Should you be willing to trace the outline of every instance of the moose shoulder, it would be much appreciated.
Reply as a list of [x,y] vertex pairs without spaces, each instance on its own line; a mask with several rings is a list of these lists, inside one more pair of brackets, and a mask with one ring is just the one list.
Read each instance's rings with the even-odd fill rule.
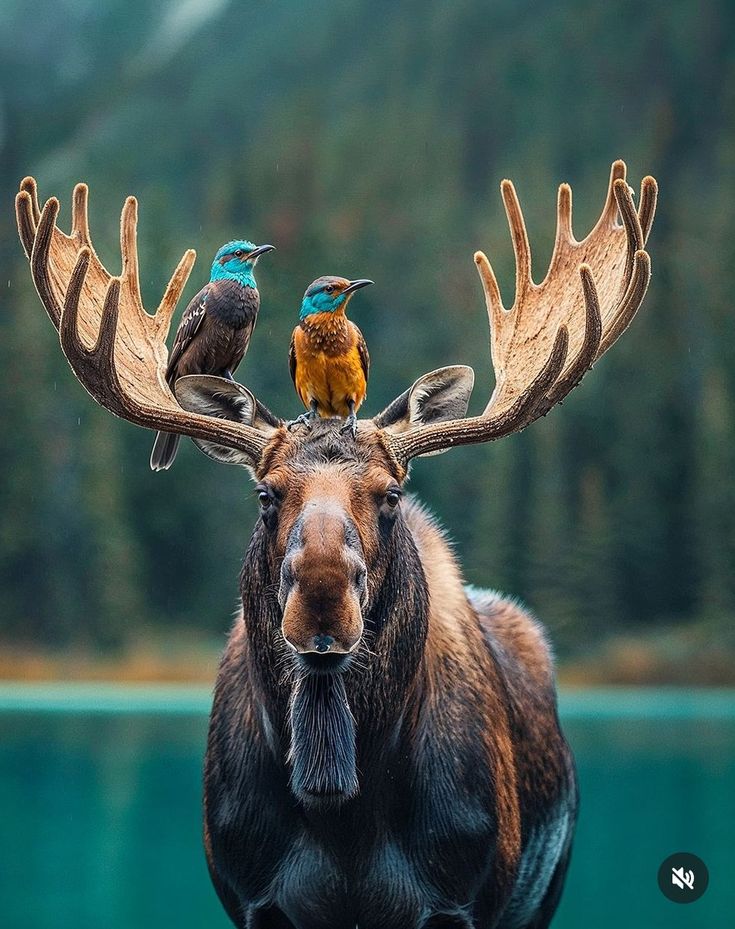
[[466,417],[474,374],[460,365],[427,373],[374,420],[361,422],[355,438],[339,433],[339,422],[328,420],[291,432],[243,386],[207,375],[181,378],[171,394],[164,379],[166,331],[193,258],[185,255],[153,318],[141,306],[135,245],[135,201],[127,201],[122,222],[123,274],[112,279],[93,253],[86,218],[86,187],[75,190],[72,235],[54,226],[59,204],[52,200],[40,211],[34,181],[25,179],[17,201],[19,229],[38,290],[73,370],[92,395],[108,409],[140,425],[189,436],[214,459],[247,466],[256,479],[261,513],[246,554],[241,577],[242,610],[232,631],[218,675],[205,764],[205,846],[213,882],[235,926],[250,929],[542,929],[552,921],[568,864],[577,804],[573,761],[558,724],[550,653],[540,626],[517,605],[491,592],[467,590],[452,551],[426,510],[403,494],[410,460],[461,444],[488,442],[525,427],[565,397],[629,324],[642,300],[651,274],[645,244],[654,216],[656,182],[646,177],[636,211],[621,162],[614,163],[602,216],[588,237],[578,243],[571,232],[571,192],[560,187],[555,248],[548,274],[539,286],[531,280],[530,249],[515,192],[508,181],[501,186],[516,253],[516,297],[511,311],[503,309],[496,281],[484,254],[476,255],[491,327],[496,389],[481,415]]

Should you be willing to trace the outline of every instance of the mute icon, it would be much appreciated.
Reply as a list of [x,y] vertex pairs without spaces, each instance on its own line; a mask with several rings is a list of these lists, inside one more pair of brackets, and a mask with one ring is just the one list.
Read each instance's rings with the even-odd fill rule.
[[699,899],[706,891],[709,881],[709,874],[705,863],[697,856],[687,852],[680,852],[669,856],[662,863],[658,872],[658,882],[661,892],[671,901],[677,903],[692,903]]
[[678,868],[672,868],[672,883],[683,890],[685,886],[691,890],[694,890],[694,872],[690,870],[686,872],[682,866]]

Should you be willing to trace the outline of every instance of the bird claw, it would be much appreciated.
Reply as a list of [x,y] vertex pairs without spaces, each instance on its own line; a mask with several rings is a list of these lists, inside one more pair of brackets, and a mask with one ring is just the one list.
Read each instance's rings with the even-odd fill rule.
[[351,432],[354,440],[357,434],[357,417],[354,413],[350,413],[345,422],[341,427],[339,431],[342,433]]
[[310,410],[303,413],[294,419],[286,423],[286,426],[289,431],[294,427],[298,425],[303,425],[308,429],[312,428],[313,421],[317,418],[318,414],[314,411]]

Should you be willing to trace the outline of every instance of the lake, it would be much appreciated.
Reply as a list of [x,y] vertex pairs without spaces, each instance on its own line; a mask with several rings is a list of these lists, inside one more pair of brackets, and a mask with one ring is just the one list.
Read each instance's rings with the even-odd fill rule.
[[[0,928],[7,929],[226,929],[230,926],[211,888],[201,847],[201,772],[210,695],[202,688],[2,684],[0,688]],[[645,690],[583,690],[563,694],[560,703],[564,726],[578,761],[582,807],[572,864],[554,929],[729,929],[735,925],[735,691]],[[658,891],[657,872],[662,859],[679,850],[697,853],[709,866],[710,884],[702,899],[688,905],[673,904]]]

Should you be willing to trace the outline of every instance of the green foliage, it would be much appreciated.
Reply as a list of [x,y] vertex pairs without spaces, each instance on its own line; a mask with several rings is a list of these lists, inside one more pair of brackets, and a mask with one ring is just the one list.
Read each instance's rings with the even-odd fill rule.
[[735,234],[730,203],[735,160],[735,8],[722,0],[704,3],[514,3],[281,0],[256,6],[72,0],[45,4],[30,23],[20,2],[6,3],[0,13],[0,260],[1,453],[0,606],[3,636],[39,642],[113,644],[149,626],[225,630],[237,594],[236,576],[255,514],[245,474],[210,463],[187,443],[170,474],[151,474],[147,462],[151,437],[96,408],[71,376],[32,287],[14,230],[11,198],[25,173],[37,175],[43,196],[60,195],[66,216],[73,183],[90,182],[92,232],[103,262],[117,268],[117,216],[125,195],[135,192],[141,203],[140,248],[144,298],[152,309],[182,250],[193,244],[200,254],[185,300],[202,284],[216,246],[240,234],[279,246],[258,277],[264,299],[260,321],[239,378],[284,416],[299,412],[287,372],[287,344],[305,285],[321,273],[372,277],[377,283],[353,307],[374,359],[367,412],[375,412],[425,370],[452,362],[472,363],[479,375],[473,409],[481,407],[491,386],[481,295],[470,258],[475,247],[489,252],[509,303],[513,277],[512,252],[496,187],[503,176],[515,178],[532,237],[535,277],[541,279],[552,244],[555,188],[562,179],[575,185],[575,232],[581,238],[599,213],[611,159],[625,157],[634,182],[650,171],[661,183],[662,199],[651,243],[654,280],[639,320],[563,407],[525,434],[488,448],[464,449],[415,464],[413,488],[438,512],[457,544],[469,580],[520,595],[548,622],[563,648],[583,647],[612,631],[703,615],[725,624],[735,608],[735,320],[731,306]]

